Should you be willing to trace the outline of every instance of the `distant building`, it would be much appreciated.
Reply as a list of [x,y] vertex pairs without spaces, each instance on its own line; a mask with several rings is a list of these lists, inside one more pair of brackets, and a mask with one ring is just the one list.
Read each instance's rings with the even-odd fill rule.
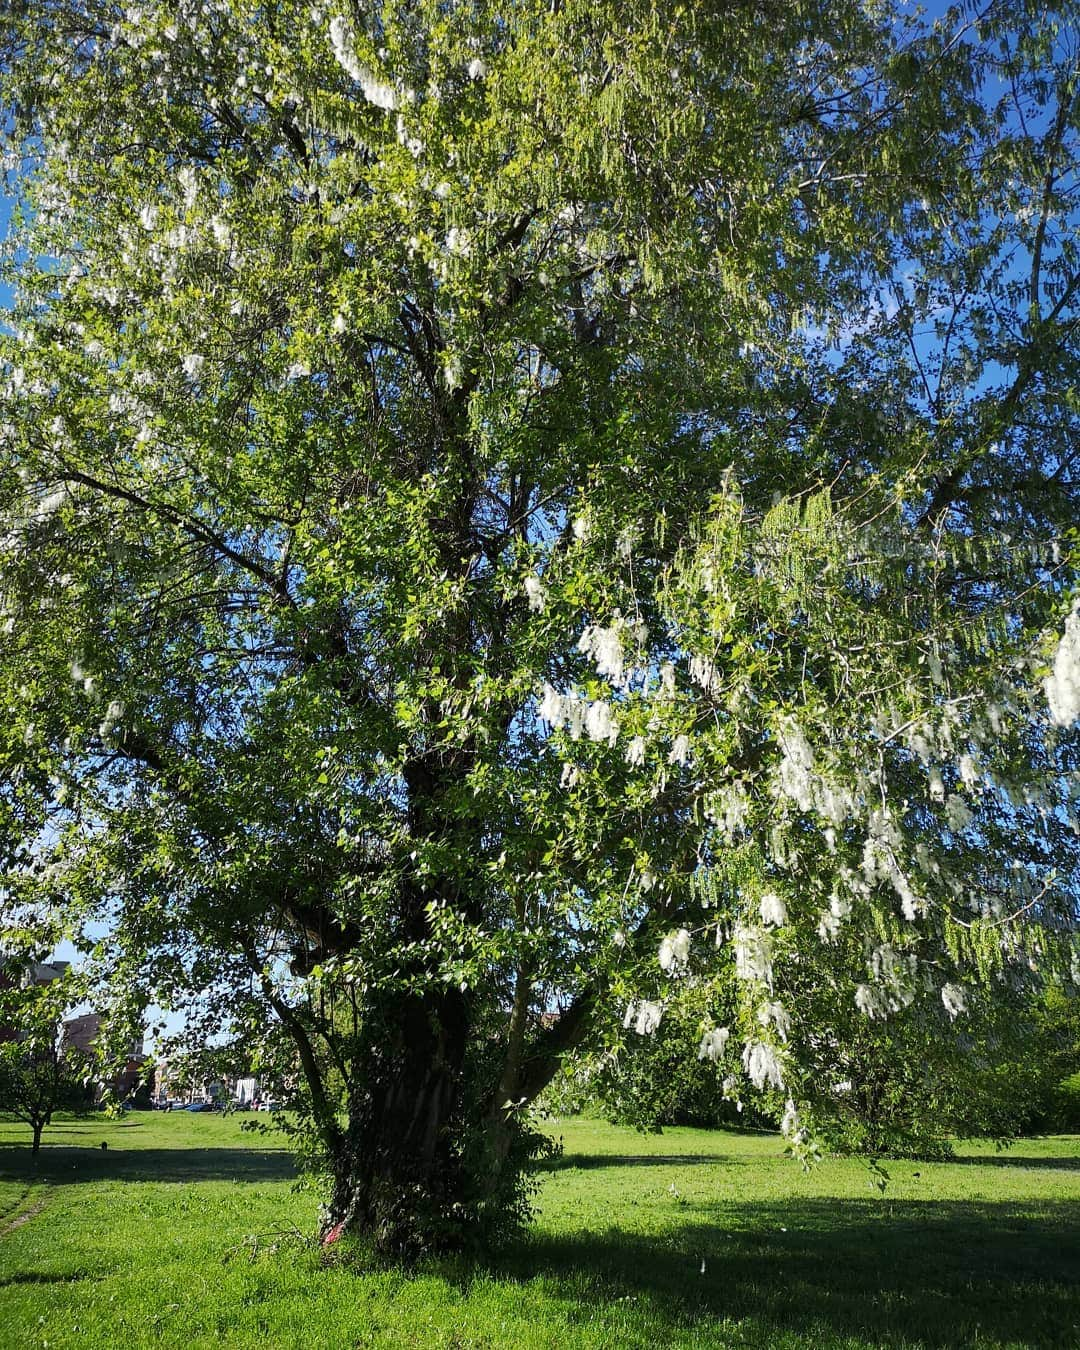
[[[0,959],[0,989],[46,985],[64,976],[70,967],[70,961],[54,960],[21,964]],[[102,1019],[99,1013],[89,1012],[66,1019],[62,1026],[61,1052],[77,1052],[90,1055],[94,1050],[101,1031]],[[143,1038],[141,1034],[128,1048],[124,1066],[112,1078],[98,1085],[99,1092],[109,1087],[122,1098],[132,1095],[139,1086],[146,1061]],[[0,1043],[19,1039],[21,1033],[16,1025],[0,1022]]]
[[190,1065],[181,1063],[180,1067],[170,1064],[167,1058],[159,1058],[156,1062],[153,1087],[153,1099],[158,1102],[173,1101],[183,1103],[221,1101],[228,1095],[226,1085],[221,1081],[193,1074]]
[[64,1021],[62,1043],[64,1051],[73,1050],[89,1053],[93,1051],[101,1027],[101,1016],[96,1013],[88,1013]]
[[[56,960],[48,962],[34,962],[24,965],[0,958],[0,989],[48,984],[64,975],[70,966],[70,961]],[[0,1043],[20,1039],[21,1031],[15,1024],[0,1020]]]
[[62,977],[70,967],[70,962],[62,960],[55,960],[47,962],[34,962],[27,968],[23,983],[30,985],[41,985],[50,983],[54,980]]
[[[139,1036],[128,1048],[124,1066],[109,1079],[99,1085],[100,1089],[110,1089],[122,1099],[131,1096],[140,1085],[147,1057],[144,1051],[143,1037]],[[101,1028],[102,1019],[100,1014],[89,1012],[64,1021],[62,1046],[65,1052],[69,1050],[90,1054],[94,1051]]]

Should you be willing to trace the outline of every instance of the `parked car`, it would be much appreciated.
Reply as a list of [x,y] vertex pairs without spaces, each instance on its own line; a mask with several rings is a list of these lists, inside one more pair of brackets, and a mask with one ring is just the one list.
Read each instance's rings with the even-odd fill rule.
[[212,1111],[214,1108],[214,1103],[203,1101],[189,1104],[186,1109],[191,1112],[201,1112]]

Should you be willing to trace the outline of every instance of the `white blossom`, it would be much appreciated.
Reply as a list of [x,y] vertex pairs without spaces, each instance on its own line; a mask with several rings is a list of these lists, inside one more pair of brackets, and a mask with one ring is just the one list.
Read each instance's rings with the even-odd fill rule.
[[187,248],[193,235],[186,224],[180,224],[169,231],[166,237],[166,245],[175,252],[181,252]]
[[762,1042],[748,1042],[744,1048],[743,1057],[744,1068],[757,1089],[763,1089],[770,1086],[780,1089],[783,1085],[783,1078],[780,1064],[775,1052],[771,1046]]
[[698,1059],[716,1062],[723,1057],[730,1034],[728,1027],[712,1028],[704,1034],[699,1046]]
[[192,353],[184,357],[181,364],[185,375],[191,380],[196,381],[202,376],[206,361],[206,357],[198,353]]
[[1052,674],[1045,680],[1045,690],[1053,723],[1062,727],[1071,727],[1080,717],[1080,603],[1074,607],[1066,620],[1064,633],[1057,647]]
[[735,930],[732,940],[734,949],[736,972],[737,977],[745,981],[760,981],[771,985],[772,979],[771,948],[771,940],[768,934],[757,928],[740,925]]
[[867,885],[872,886],[879,882],[890,878],[895,865],[894,853],[901,841],[900,833],[886,808],[876,808],[870,813],[868,836],[864,845],[861,869],[863,879]]
[[231,247],[232,239],[232,233],[230,225],[223,218],[216,216],[211,220],[211,229],[215,242],[220,249],[227,250]]
[[901,911],[905,919],[909,922],[913,922],[924,907],[921,901],[912,888],[904,872],[894,863],[889,872],[889,879],[901,903]]
[[639,1001],[631,1001],[627,1008],[623,1024],[626,1029],[632,1025],[637,1033],[643,1035],[652,1034],[658,1027],[662,1019],[663,1011],[663,1003],[644,1000]]
[[681,928],[675,932],[665,936],[660,945],[658,958],[661,968],[667,973],[671,973],[685,966],[689,960],[690,940],[690,935],[687,929]]
[[470,231],[464,228],[453,226],[448,232],[445,239],[445,251],[451,254],[463,257],[469,257],[472,252],[472,237]]
[[618,557],[627,562],[632,557],[634,549],[641,539],[641,530],[638,525],[634,524],[625,527],[620,531],[616,539],[615,549]]
[[579,780],[580,772],[577,766],[567,762],[563,766],[560,778],[560,788],[567,790],[571,789],[575,786]]
[[929,791],[932,799],[939,802],[943,802],[945,798],[945,788],[943,778],[939,769],[935,767],[930,770],[929,777]]
[[607,678],[616,686],[623,684],[625,671],[621,625],[617,622],[607,628],[591,624],[586,627],[577,645],[582,653],[593,660],[600,675]]
[[782,1135],[788,1139],[794,1139],[800,1129],[800,1119],[797,1109],[793,1100],[789,1098],[785,1104],[785,1109],[781,1121],[780,1127]]
[[771,1001],[763,1004],[758,1010],[757,1019],[762,1026],[767,1028],[770,1024],[774,1026],[781,1040],[788,1041],[791,1027],[790,1015],[780,1002]]
[[112,735],[123,716],[124,710],[124,703],[119,700],[111,700],[108,704],[104,718],[98,727],[99,735],[102,739],[107,739]]
[[928,728],[919,724],[909,728],[905,735],[905,743],[925,765],[931,759],[932,749],[928,735]]
[[583,700],[576,698],[568,698],[564,703],[566,726],[572,740],[578,741],[583,734],[585,723],[586,708]]
[[293,381],[310,376],[311,372],[309,365],[306,362],[298,361],[291,364],[287,372],[287,379]]
[[787,914],[786,907],[782,898],[772,892],[767,892],[761,897],[760,906],[760,914],[762,923],[766,926],[780,927],[787,923]]
[[884,1018],[912,1004],[915,994],[915,983],[918,971],[917,959],[913,953],[903,953],[887,943],[879,946],[872,954],[870,965],[875,982],[873,985],[859,984],[855,996],[855,1002],[858,1009],[870,1018]]
[[690,738],[686,733],[681,733],[674,738],[668,758],[668,764],[685,766],[691,758],[691,745]]
[[67,490],[65,486],[61,485],[39,501],[34,509],[34,519],[39,522],[47,519],[56,513],[64,503],[67,496]]
[[530,575],[525,578],[523,583],[529,610],[533,612],[542,613],[546,605],[546,589],[541,579],[534,575]]
[[962,798],[956,794],[951,794],[947,797],[945,814],[950,829],[955,832],[963,831],[971,824],[974,818],[971,812]]
[[625,761],[631,767],[640,767],[645,763],[646,745],[645,738],[640,735],[636,735],[628,742],[625,753]]
[[154,230],[157,226],[159,215],[159,209],[156,205],[148,204],[142,207],[139,214],[139,219],[143,229],[149,232]]
[[732,842],[736,834],[744,828],[748,817],[749,804],[746,794],[741,785],[735,784],[713,794],[706,805],[706,812],[709,818],[720,826],[728,842]]
[[585,718],[585,731],[590,740],[597,742],[606,741],[613,746],[618,739],[618,724],[613,715],[609,704],[603,700],[595,700],[589,704]]
[[914,1000],[913,987],[917,974],[917,959],[914,953],[902,953],[886,942],[875,949],[871,958],[871,968],[875,977],[885,988],[891,1000],[893,1010],[907,1006]]
[[485,78],[488,72],[485,62],[479,58],[473,58],[469,63],[467,69],[467,73],[470,80],[477,81]]
[[334,16],[329,25],[330,39],[335,58],[346,73],[360,84],[366,100],[375,106],[387,110],[396,110],[399,105],[398,94],[394,89],[379,80],[359,59],[355,50],[355,35],[351,22],[343,16]]
[[959,1015],[965,1012],[967,1008],[966,994],[963,988],[953,983],[946,983],[941,990],[942,1002],[950,1018],[954,1020]]
[[706,692],[711,692],[720,681],[720,676],[713,661],[709,658],[703,656],[693,655],[689,663],[689,677]]
[[442,371],[444,382],[448,390],[452,393],[461,386],[464,376],[464,368],[460,354],[455,352],[448,352],[445,357]]
[[396,133],[399,143],[405,147],[415,159],[423,152],[424,145],[422,139],[411,134],[403,116],[399,112],[396,123]]
[[567,717],[567,705],[569,701],[549,684],[545,683],[543,687],[543,696],[538,710],[538,714],[540,718],[556,729],[562,726]]
[[870,1019],[887,1017],[889,1012],[888,1003],[882,991],[866,984],[860,984],[856,990],[854,1002],[858,1010]]
[[816,807],[823,816],[837,826],[844,824],[854,812],[854,800],[850,791],[819,780],[816,786]]
[[659,668],[660,686],[661,694],[667,697],[673,697],[676,691],[675,678],[675,667],[670,661],[664,661]]
[[576,516],[572,522],[572,532],[576,540],[580,542],[586,541],[590,532],[590,524],[588,519],[584,516]]
[[197,198],[199,182],[197,173],[191,165],[185,165],[177,171],[177,180],[182,192],[185,209],[190,210],[194,205]]
[[814,756],[802,730],[794,720],[788,720],[781,727],[779,733],[784,754],[780,764],[778,788],[780,794],[793,800],[800,810],[807,811],[813,806],[812,790],[813,782]]

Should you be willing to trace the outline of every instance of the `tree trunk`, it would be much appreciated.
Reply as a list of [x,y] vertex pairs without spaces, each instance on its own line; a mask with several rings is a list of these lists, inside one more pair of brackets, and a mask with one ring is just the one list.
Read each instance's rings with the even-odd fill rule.
[[32,1142],[32,1154],[35,1155],[39,1153],[44,1122],[38,1121],[32,1121],[32,1128],[33,1133]]
[[381,1042],[370,1047],[350,1103],[349,1120],[333,1159],[333,1188],[323,1238],[347,1228],[368,1236],[382,1253],[399,1255],[458,1245],[470,1223],[477,1182],[470,1168],[464,1074],[469,1022],[465,1000],[458,989],[441,990],[405,998],[383,1013]]

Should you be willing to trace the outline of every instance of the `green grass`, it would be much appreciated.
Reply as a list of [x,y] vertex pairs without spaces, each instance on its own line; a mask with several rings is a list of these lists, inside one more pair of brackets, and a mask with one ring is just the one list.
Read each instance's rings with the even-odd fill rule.
[[482,1264],[434,1261],[409,1274],[326,1266],[311,1242],[318,1197],[296,1190],[288,1156],[269,1139],[242,1134],[236,1116],[134,1115],[119,1122],[65,1121],[50,1129],[39,1161],[31,1160],[26,1129],[0,1124],[0,1347],[252,1346],[336,1350],[351,1346],[504,1347],[737,1346],[741,1347],[1080,1346],[1080,1137],[1027,1140],[1001,1155],[988,1145],[967,1145],[953,1164],[890,1164],[891,1183],[880,1196],[863,1164],[832,1160],[805,1174],[784,1156],[775,1136],[673,1129],[656,1138],[586,1120],[562,1123],[565,1155],[543,1178],[538,1221],[524,1239]]

